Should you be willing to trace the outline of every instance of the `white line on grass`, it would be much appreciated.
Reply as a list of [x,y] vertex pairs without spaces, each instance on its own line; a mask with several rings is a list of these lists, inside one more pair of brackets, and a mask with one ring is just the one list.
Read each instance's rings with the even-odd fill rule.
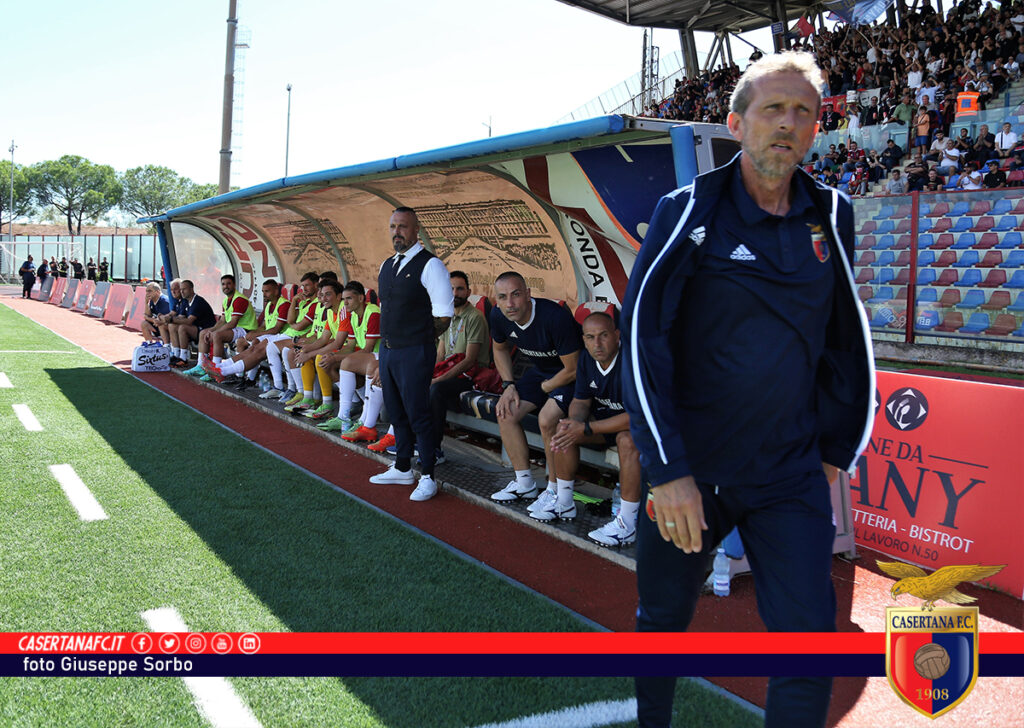
[[[249,708],[237,694],[231,684],[224,677],[182,677],[183,681],[195,699],[195,705],[203,717],[215,728],[260,728],[261,725]],[[155,632],[188,632],[189,630],[180,614],[172,607],[162,607],[143,612],[141,616],[151,630]]]
[[0,350],[0,354],[72,354],[79,353],[76,351],[60,350]]
[[108,516],[91,492],[74,470],[71,465],[65,464],[48,466],[50,471],[58,482],[67,497],[83,521],[107,520]]
[[11,382],[6,374],[0,371],[0,388],[14,388]]
[[522,717],[499,723],[490,723],[477,728],[546,728],[550,726],[559,726],[559,728],[596,728],[629,722],[636,719],[637,704],[635,698],[616,701],[601,701],[545,713]]
[[16,415],[27,431],[41,431],[44,429],[26,404],[13,404],[12,407]]

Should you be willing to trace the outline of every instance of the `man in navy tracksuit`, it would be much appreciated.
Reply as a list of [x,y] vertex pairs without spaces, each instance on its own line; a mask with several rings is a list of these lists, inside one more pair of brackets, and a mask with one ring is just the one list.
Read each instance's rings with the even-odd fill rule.
[[[836,606],[830,573],[834,527],[829,485],[839,468],[850,469],[866,443],[873,413],[874,374],[869,332],[854,289],[850,266],[854,236],[850,200],[796,169],[812,144],[820,103],[820,72],[809,53],[768,56],[749,67],[734,91],[728,125],[743,150],[730,164],[703,175],[660,200],[631,275],[623,312],[624,400],[645,473],[646,510],[638,521],[638,631],[684,631],[690,622],[716,545],[737,526],[753,571],[760,615],[770,631],[834,631]],[[766,709],[766,726],[824,726],[829,703],[831,677],[772,677]],[[669,726],[675,677],[638,677],[638,718],[641,726]]]

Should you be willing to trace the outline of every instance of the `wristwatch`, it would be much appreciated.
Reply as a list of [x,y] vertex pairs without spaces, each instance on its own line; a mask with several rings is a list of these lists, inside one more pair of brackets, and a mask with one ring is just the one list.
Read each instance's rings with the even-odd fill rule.
[[584,434],[588,436],[592,435],[593,433],[592,429],[589,422],[590,421],[582,423],[584,424]]
[[510,387],[515,385],[515,382],[511,380],[504,380],[506,381],[502,381],[502,389],[503,391]]

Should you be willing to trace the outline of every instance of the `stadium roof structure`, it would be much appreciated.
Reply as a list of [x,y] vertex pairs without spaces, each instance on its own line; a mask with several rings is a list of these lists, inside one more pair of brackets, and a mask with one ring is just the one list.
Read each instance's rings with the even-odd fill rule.
[[631,26],[710,32],[726,31],[733,33],[745,32],[766,27],[777,20],[793,20],[803,15],[817,12],[820,3],[810,0],[565,0],[558,0],[565,4],[583,9]]

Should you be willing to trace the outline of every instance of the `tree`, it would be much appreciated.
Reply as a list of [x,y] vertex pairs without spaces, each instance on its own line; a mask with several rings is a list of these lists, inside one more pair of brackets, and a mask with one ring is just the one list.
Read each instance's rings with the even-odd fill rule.
[[14,169],[14,201],[13,216],[10,209],[11,195],[11,162],[6,160],[0,160],[0,225],[13,223],[14,218],[21,217],[28,215],[33,211],[33,193],[31,176],[23,166],[15,164]]
[[218,185],[214,183],[202,184],[192,183],[187,193],[185,201],[181,204],[189,204],[210,198],[217,195]]
[[123,193],[120,206],[123,210],[137,217],[150,217],[158,215],[187,203],[189,191],[195,186],[188,178],[179,176],[176,172],[165,167],[154,165],[147,165],[127,170],[121,178]]
[[40,162],[31,168],[36,202],[41,205],[52,205],[66,218],[69,234],[81,234],[82,219],[98,218],[119,203],[123,190],[112,167],[93,163],[82,157],[74,155],[64,155],[58,160]]

